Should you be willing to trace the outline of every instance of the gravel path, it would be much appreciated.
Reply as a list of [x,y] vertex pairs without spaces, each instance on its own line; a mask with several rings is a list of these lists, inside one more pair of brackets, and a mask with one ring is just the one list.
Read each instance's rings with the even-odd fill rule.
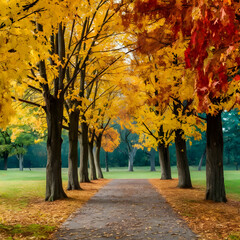
[[122,239],[133,240],[142,239],[140,240],[154,239],[158,240],[187,239],[191,240],[196,239],[196,236],[178,216],[166,202],[164,198],[157,192],[147,180],[143,179],[117,179],[112,181],[104,187],[94,196],[80,209],[65,222],[57,233],[55,237],[60,240],[67,239],[67,240],[80,239],[88,240],[101,239]]

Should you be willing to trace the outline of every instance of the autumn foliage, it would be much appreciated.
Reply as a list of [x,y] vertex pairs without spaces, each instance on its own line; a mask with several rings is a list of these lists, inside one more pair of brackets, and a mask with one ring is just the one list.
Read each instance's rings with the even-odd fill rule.
[[120,135],[117,130],[112,128],[108,128],[104,133],[103,135],[102,144],[102,148],[103,148],[105,152],[112,152],[117,148],[120,143]]

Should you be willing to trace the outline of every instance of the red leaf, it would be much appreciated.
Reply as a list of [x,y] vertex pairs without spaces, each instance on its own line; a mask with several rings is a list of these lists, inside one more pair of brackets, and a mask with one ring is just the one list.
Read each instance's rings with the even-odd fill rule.
[[239,81],[240,79],[240,75],[236,75],[234,78],[235,81]]

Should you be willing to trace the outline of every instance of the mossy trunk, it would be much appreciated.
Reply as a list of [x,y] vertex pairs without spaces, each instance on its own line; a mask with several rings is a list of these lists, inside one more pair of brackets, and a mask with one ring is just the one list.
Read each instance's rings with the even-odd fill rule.
[[71,111],[69,115],[69,146],[68,165],[68,185],[67,190],[81,190],[78,177],[78,129],[79,115],[79,111]]
[[187,155],[186,142],[184,138],[183,140],[183,131],[179,129],[175,131],[175,138],[176,156],[177,160],[178,178],[178,187],[183,188],[191,188],[192,186],[191,180],[189,167]]
[[207,114],[207,133],[206,131],[207,136],[206,159],[206,200],[212,200],[216,202],[225,202],[227,201],[226,197],[224,181],[223,162],[223,135],[222,128],[221,111],[216,116],[212,116],[209,114]]
[[161,170],[161,179],[164,180],[172,179],[171,174],[170,158],[169,151],[169,146],[165,146],[165,144],[159,143],[158,145],[159,159]]

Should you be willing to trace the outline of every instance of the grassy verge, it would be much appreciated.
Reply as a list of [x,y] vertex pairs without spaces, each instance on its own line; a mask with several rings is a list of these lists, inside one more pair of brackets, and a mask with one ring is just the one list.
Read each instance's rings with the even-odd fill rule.
[[[22,172],[10,169],[7,171],[0,171],[0,239],[49,239],[49,237],[54,231],[68,216],[85,202],[101,188],[109,180],[99,180],[89,184],[82,184],[83,191],[72,191],[67,193],[70,198],[66,200],[62,200],[51,203],[43,201],[45,192],[45,169],[32,169],[32,171],[26,170]],[[174,190],[173,199],[180,203],[183,202],[182,207],[183,210],[176,210],[179,212],[183,211],[183,216],[198,219],[197,212],[202,212],[201,207],[198,211],[199,203],[202,207],[204,197],[205,181],[205,171],[198,172],[195,168],[191,168],[191,174],[194,187],[197,192],[195,198],[190,197],[188,190],[182,190],[182,195],[186,196],[182,199],[177,198],[179,189],[175,188],[177,184],[176,180],[166,182],[166,186]],[[104,177],[110,179],[122,178],[128,179],[133,178],[160,179],[160,169],[158,167],[156,172],[150,172],[149,167],[135,167],[133,172],[128,172],[126,168],[110,168],[110,172],[104,173]],[[227,203],[235,204],[233,200],[240,200],[240,171],[225,171],[225,181],[227,194],[229,199],[234,199]],[[240,207],[232,208],[229,215],[223,215],[227,219],[237,213],[240,217]],[[234,228],[232,224],[231,231],[228,236],[229,239],[237,239],[238,229],[234,234]],[[214,207],[207,211],[221,219],[218,215],[222,211],[218,209],[218,214],[214,213],[215,205],[206,204]],[[67,169],[63,169],[63,176],[64,188],[66,188],[67,180]],[[177,178],[177,169],[173,166],[172,171],[173,178]],[[189,212],[187,207],[191,202],[194,211]],[[199,217],[198,225],[202,226],[201,221],[205,222]],[[219,204],[220,208],[224,209],[226,205]],[[238,225],[240,219],[236,220]],[[164,182],[157,180],[157,183]],[[222,223],[223,229],[226,229]]]
[[[51,239],[51,236],[54,232],[69,216],[73,212],[83,204],[89,200],[100,188],[106,184],[109,180],[99,180],[81,184],[83,191],[68,191],[67,194],[69,198],[64,200],[60,200],[53,202],[44,202],[45,186],[45,170],[41,169],[42,170],[28,171],[20,172],[16,170],[0,171],[0,239]],[[66,190],[67,182],[68,181],[64,180],[63,185]],[[63,179],[66,179],[66,170],[64,174]]]

